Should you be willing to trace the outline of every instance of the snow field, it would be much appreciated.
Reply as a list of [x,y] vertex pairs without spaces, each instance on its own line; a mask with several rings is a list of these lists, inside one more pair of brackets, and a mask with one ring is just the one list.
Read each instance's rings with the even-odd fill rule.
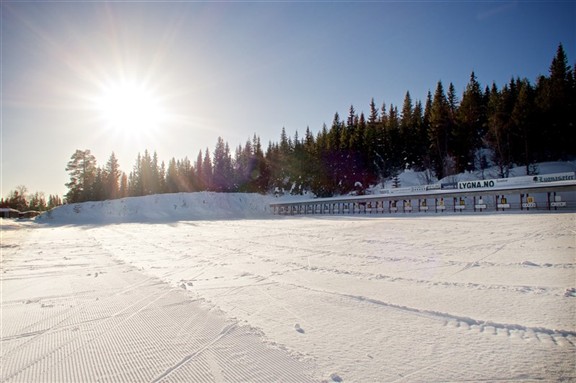
[[261,382],[280,381],[297,382],[314,380],[310,363],[297,360],[280,348],[262,343],[260,332],[229,319],[200,300],[191,299],[183,290],[170,286],[155,277],[144,274],[104,250],[101,243],[84,228],[73,227],[57,228],[33,228],[28,227],[3,232],[2,283],[2,364],[0,382],[50,381],[55,382],[105,381],[122,382],[149,381],[184,381],[207,382],[242,381]]
[[137,224],[111,225],[89,229],[108,253],[189,293],[192,299],[201,298],[223,311],[231,319],[261,330],[269,343],[281,346],[315,362],[321,377],[330,381],[332,373],[343,381],[471,381],[576,379],[573,356],[576,351],[576,298],[565,293],[575,285],[574,214],[494,215],[479,216],[450,216],[411,218],[304,217],[267,220],[181,222],[170,227]]
[[267,204],[275,197],[239,194],[193,193],[154,196],[62,206],[34,222],[2,221],[2,367],[0,381],[86,381],[311,382],[576,381],[576,213],[441,214],[373,217],[350,216],[272,217]]

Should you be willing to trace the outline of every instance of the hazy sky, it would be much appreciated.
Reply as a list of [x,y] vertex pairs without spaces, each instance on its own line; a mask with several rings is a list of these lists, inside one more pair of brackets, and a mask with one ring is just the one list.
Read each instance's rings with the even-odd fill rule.
[[500,87],[516,76],[525,77],[534,83],[538,75],[546,75],[559,43],[563,44],[571,66],[576,62],[576,2],[464,1],[278,2],[5,2],[1,2],[2,197],[19,185],[26,185],[30,191],[64,195],[69,177],[64,168],[75,149],[90,149],[102,166],[114,150],[124,171],[132,170],[138,152],[156,150],[161,160],[188,158],[194,161],[200,149],[213,151],[218,135],[228,141],[232,150],[257,133],[266,149],[269,140],[278,141],[283,126],[291,137],[297,129],[301,137],[307,126],[315,133],[332,122],[335,111],[345,118],[352,103],[358,113],[368,111],[371,97],[380,108],[383,102],[401,107],[406,91],[410,92],[413,100],[424,101],[429,90],[433,92],[439,79],[446,87],[453,82],[460,97],[473,70],[483,87],[494,82]]

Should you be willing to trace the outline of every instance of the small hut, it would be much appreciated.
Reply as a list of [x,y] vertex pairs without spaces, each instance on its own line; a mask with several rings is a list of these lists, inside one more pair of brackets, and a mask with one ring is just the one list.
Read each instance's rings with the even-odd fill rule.
[[18,218],[20,217],[20,213],[18,210],[11,208],[0,208],[0,217],[3,218]]

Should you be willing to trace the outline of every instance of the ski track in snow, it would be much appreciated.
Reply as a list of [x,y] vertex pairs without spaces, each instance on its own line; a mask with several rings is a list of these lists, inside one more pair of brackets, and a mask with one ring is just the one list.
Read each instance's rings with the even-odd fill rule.
[[[570,360],[575,350],[574,299],[564,296],[566,288],[573,285],[574,271],[573,239],[565,234],[573,227],[574,215],[543,216],[453,217],[417,220],[377,219],[368,220],[300,218],[266,221],[182,223],[165,236],[138,226],[108,226],[97,233],[114,245],[114,238],[132,237],[139,247],[129,256],[112,246],[111,252],[150,273],[207,300],[231,316],[263,330],[269,340],[314,358],[326,377],[336,370],[344,381],[431,381],[441,376],[448,380],[547,379],[551,377],[574,378]],[[431,350],[425,359],[437,362],[425,368],[415,360],[405,363],[411,347],[420,348],[423,342]],[[490,353],[501,358],[488,363],[477,356]],[[384,332],[382,342],[369,345],[377,332]],[[460,242],[449,235],[454,230],[460,231]],[[460,350],[460,354],[442,357],[453,349]],[[543,365],[533,362],[543,358],[551,361]],[[392,348],[382,347],[392,341]]]
[[[576,214],[449,216],[406,218],[299,217],[269,220],[177,222],[172,224],[125,224],[81,227],[29,228],[25,235],[7,231],[3,263],[2,381],[58,380],[255,382],[280,381],[406,382],[491,381],[576,381],[576,297],[566,293],[576,285],[574,229]],[[49,278],[63,279],[52,288],[45,284]],[[10,234],[20,241],[10,242]]]
[[[314,366],[308,362],[299,360],[285,351],[262,342],[262,335],[249,327],[240,325],[199,301],[194,301],[180,289],[172,287],[152,276],[147,276],[118,259],[114,259],[87,230],[75,228],[36,228],[3,235],[3,241],[11,241],[11,234],[19,234],[13,239],[20,241],[13,252],[4,251],[2,259],[2,293],[1,382],[17,382],[50,381],[57,382],[106,381],[124,382],[147,381],[252,381],[256,382],[283,381],[314,381]],[[55,267],[59,270],[48,283],[44,274]],[[76,263],[77,258],[88,262]],[[70,261],[69,266],[62,266],[66,261]]]

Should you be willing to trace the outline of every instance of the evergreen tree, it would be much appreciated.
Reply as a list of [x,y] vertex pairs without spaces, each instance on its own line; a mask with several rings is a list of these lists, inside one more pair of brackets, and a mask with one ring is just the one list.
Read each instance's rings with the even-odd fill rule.
[[490,93],[488,107],[488,128],[487,139],[493,151],[493,160],[499,168],[499,176],[504,178],[508,176],[512,161],[510,151],[510,107],[512,95],[507,85],[500,92],[493,83]]
[[179,178],[178,170],[175,157],[173,157],[168,164],[168,168],[166,174],[166,189],[168,193],[176,193],[181,191],[180,185],[181,185]]
[[164,161],[162,161],[160,166],[159,173],[158,178],[159,176],[159,183],[160,193],[167,193],[166,178],[166,167]]
[[414,150],[414,144],[417,138],[413,118],[413,108],[412,99],[409,92],[406,92],[403,104],[402,111],[400,118],[399,137],[399,143],[401,150],[400,149],[403,164],[413,166],[416,161]]
[[368,175],[367,184],[375,183],[382,175],[383,163],[380,152],[382,136],[382,125],[379,120],[378,111],[375,106],[374,99],[371,99],[370,106],[370,113],[364,132],[364,136],[363,140],[364,144],[364,150],[366,166],[366,171]]
[[441,81],[439,81],[435,92],[430,111],[430,124],[428,133],[430,142],[432,164],[437,177],[440,179],[450,174],[449,167],[448,149],[451,124],[450,106],[444,92],[443,86]]
[[526,175],[531,175],[531,166],[535,161],[535,157],[532,152],[535,144],[533,132],[535,128],[534,123],[535,118],[534,109],[534,90],[527,79],[517,82],[519,88],[518,95],[515,101],[511,116],[511,122],[514,129],[515,140],[518,144],[515,151],[512,155],[514,162],[526,165]]
[[212,181],[212,162],[208,148],[206,148],[205,155],[202,162],[202,178],[204,185],[205,190],[213,190]]
[[376,108],[375,101],[374,103],[374,98],[372,98],[370,104],[370,112],[368,120],[368,124],[375,125],[378,121],[378,111]]
[[472,72],[469,81],[464,92],[457,116],[457,122],[454,126],[453,133],[453,152],[455,160],[456,172],[470,171],[474,169],[474,152],[481,147],[481,139],[485,122],[485,118],[482,92],[474,72]]
[[70,182],[66,183],[66,186],[69,190],[66,195],[66,199],[68,203],[73,203],[87,201],[93,198],[91,194],[93,184],[96,177],[97,170],[96,163],[96,158],[91,154],[90,150],[76,150],[71,157],[71,158],[67,165],[66,170],[70,175]]
[[57,195],[49,195],[48,203],[47,206],[47,210],[49,210],[61,205],[62,205],[62,201],[60,197]]
[[104,181],[104,199],[115,199],[119,197],[119,182],[121,175],[119,164],[114,152],[112,152],[105,167],[105,173],[106,177]]
[[47,210],[47,206],[45,198],[43,193],[39,192],[35,192],[31,197],[28,203],[28,210],[37,211],[43,211]]
[[427,129],[424,122],[422,103],[418,100],[415,104],[412,115],[412,137],[410,143],[411,147],[412,161],[415,165],[415,170],[425,170],[426,168],[424,165],[426,154],[427,156],[428,150]]
[[188,157],[184,157],[184,159],[176,161],[176,165],[177,179],[179,192],[190,192],[194,191],[193,186],[193,182],[192,178],[194,174],[193,168],[191,163]]
[[205,191],[206,189],[206,185],[204,177],[204,175],[203,158],[202,151],[200,150],[197,157],[194,167],[196,171],[196,187],[198,191]]
[[142,165],[142,157],[140,153],[138,153],[136,161],[132,171],[130,174],[129,180],[130,188],[129,186],[130,193],[129,191],[130,196],[143,196],[144,194],[143,172]]
[[92,182],[91,187],[90,196],[91,194],[90,200],[97,201],[101,201],[106,199],[105,192],[105,180],[107,176],[102,168],[98,167],[96,170],[96,176],[93,183]]
[[550,160],[565,159],[572,155],[576,154],[576,112],[574,81],[574,77],[562,44],[560,44],[550,66],[550,77],[540,83],[541,88],[540,93],[544,93],[540,98],[544,127],[546,131],[543,135],[546,140],[546,145],[548,148],[548,156]]
[[119,196],[120,198],[124,198],[128,196],[129,195],[128,176],[123,172],[122,171],[120,181]]
[[213,190],[221,192],[231,191],[232,185],[232,162],[230,156],[228,144],[220,137],[218,138],[213,157],[213,169],[212,180]]
[[3,202],[3,206],[21,211],[21,212],[29,210],[27,198],[28,190],[25,185],[20,185],[16,187],[16,190],[10,192],[7,200]]

